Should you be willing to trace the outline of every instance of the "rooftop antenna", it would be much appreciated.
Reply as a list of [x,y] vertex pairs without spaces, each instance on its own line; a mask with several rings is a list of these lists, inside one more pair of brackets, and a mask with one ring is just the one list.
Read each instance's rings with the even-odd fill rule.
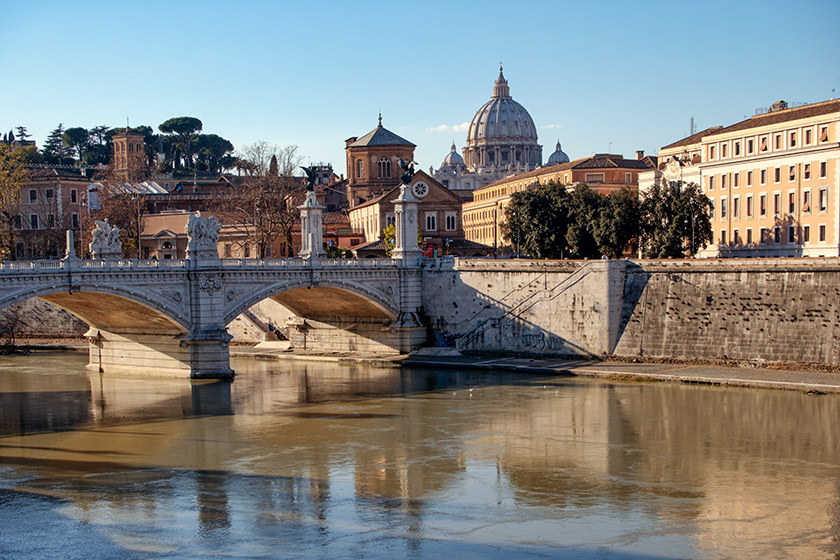
[[611,148],[612,142],[608,142],[608,153],[611,153]]
[[126,125],[127,123],[126,129],[128,130],[130,128],[129,123],[129,118],[127,115],[126,120]]
[[695,120],[693,116],[690,119],[690,134],[688,135],[692,135],[696,134],[696,129]]

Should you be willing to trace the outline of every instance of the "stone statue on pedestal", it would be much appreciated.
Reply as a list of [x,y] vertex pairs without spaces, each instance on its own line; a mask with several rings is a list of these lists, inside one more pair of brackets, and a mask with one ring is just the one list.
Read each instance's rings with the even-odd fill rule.
[[119,238],[120,227],[109,225],[107,217],[104,221],[96,220],[94,229],[92,231],[92,242],[88,245],[94,259],[118,259],[122,257],[122,244]]

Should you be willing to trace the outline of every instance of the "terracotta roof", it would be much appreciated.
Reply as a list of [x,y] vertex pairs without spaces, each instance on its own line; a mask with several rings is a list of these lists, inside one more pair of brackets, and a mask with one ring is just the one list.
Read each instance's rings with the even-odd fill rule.
[[348,147],[380,146],[391,145],[400,145],[415,146],[415,145],[381,126],[381,123],[377,128],[347,146]]
[[840,99],[836,99],[789,109],[781,110],[754,116],[750,118],[719,130],[709,136],[717,135],[735,131],[772,125],[790,121],[808,118],[827,114],[840,112]]
[[346,212],[341,211],[339,212],[324,212],[322,216],[322,220],[323,224],[344,224],[349,223],[349,218]]
[[384,251],[387,249],[387,245],[383,239],[379,239],[377,240],[354,246],[350,249],[355,250],[363,249],[366,250],[380,250]]
[[592,169],[615,168],[646,169],[650,167],[649,163],[638,159],[625,159],[622,157],[610,154],[597,154],[589,158],[587,158],[582,162],[572,167],[575,169]]
[[662,147],[660,150],[668,149],[700,143],[702,137],[720,130],[724,127],[717,125],[709,128]]
[[29,176],[31,178],[48,178],[55,177],[81,179],[88,179],[79,173],[74,171],[62,169],[50,168],[46,168],[44,169],[38,169],[30,171]]
[[481,191],[489,188],[514,182],[542,176],[551,173],[555,173],[573,169],[592,169],[615,168],[646,169],[655,167],[655,160],[648,155],[643,160],[633,159],[625,159],[620,156],[612,154],[594,154],[596,155],[576,159],[565,163],[549,166],[544,166],[528,172],[516,175],[512,175],[474,190]]

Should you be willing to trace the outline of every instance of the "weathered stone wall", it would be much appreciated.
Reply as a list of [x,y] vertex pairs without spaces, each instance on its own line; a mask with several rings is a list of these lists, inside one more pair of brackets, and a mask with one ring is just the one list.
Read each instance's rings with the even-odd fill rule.
[[598,355],[611,352],[617,339],[623,285],[624,261],[500,261],[459,259],[449,260],[443,259],[424,270],[423,287],[423,305],[438,343],[452,345],[466,351],[508,352],[539,355]]
[[438,344],[455,346],[469,352],[506,352],[530,355],[606,354],[663,358],[720,359],[760,362],[799,362],[840,365],[840,259],[745,259],[665,261],[505,261],[442,259],[424,270],[423,303]]
[[620,338],[614,353],[618,355],[676,358],[728,359],[758,362],[799,362],[840,365],[840,259],[727,259],[723,260],[649,261],[629,262],[623,296],[624,302],[619,326]]
[[56,306],[37,298],[33,298],[0,310],[0,337],[7,340],[9,328],[14,328],[15,337],[75,338],[83,336],[88,329],[87,325],[76,317]]

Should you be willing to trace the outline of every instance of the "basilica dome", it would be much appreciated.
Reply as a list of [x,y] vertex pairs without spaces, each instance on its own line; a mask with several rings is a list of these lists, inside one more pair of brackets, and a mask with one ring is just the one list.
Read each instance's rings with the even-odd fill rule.
[[570,162],[570,160],[567,154],[562,151],[560,142],[558,140],[555,152],[550,155],[547,164],[549,165],[553,165]]
[[542,163],[542,154],[534,121],[524,107],[512,99],[507,81],[500,67],[499,76],[495,82],[491,99],[477,111],[470,124],[467,137],[467,145],[464,149],[464,159],[467,166],[475,170],[482,168],[507,168],[524,167],[532,169]]
[[464,161],[462,157],[458,154],[455,144],[453,142],[450,152],[444,159],[441,167],[454,167],[464,165]]

